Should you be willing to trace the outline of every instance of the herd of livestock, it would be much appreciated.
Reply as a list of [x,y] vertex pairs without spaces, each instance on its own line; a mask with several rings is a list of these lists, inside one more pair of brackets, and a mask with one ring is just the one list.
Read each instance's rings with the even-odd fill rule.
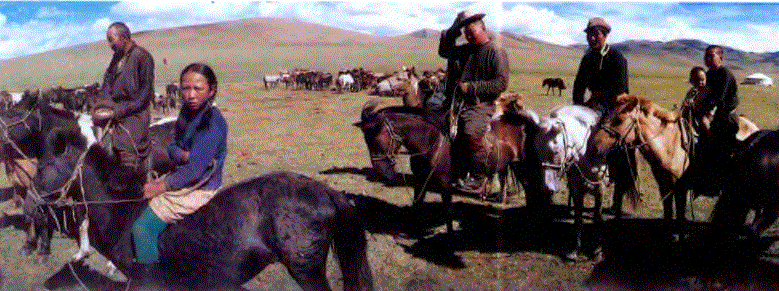
[[[288,71],[282,71],[274,75],[265,75],[263,79],[265,89],[277,88],[282,82],[286,89],[305,90],[334,90],[339,93],[346,92],[357,92],[365,90],[370,90],[370,94],[384,96],[396,96],[401,94],[401,84],[405,78],[402,74],[412,72],[419,79],[414,68],[403,67],[401,71],[396,71],[392,73],[379,73],[361,68],[344,69],[333,75],[332,73],[313,70],[301,69],[296,69]],[[445,71],[440,68],[434,71],[424,71],[422,80],[436,86],[442,81],[445,75]]]
[[[22,99],[23,95],[31,95],[38,96],[42,99],[54,103],[60,103],[64,109],[76,112],[89,112],[95,98],[99,95],[100,89],[100,83],[93,83],[93,84],[67,88],[60,86],[56,86],[42,90],[29,90],[19,93],[11,93],[5,90],[0,91],[0,109],[8,109],[15,103]],[[176,82],[171,82],[165,86],[165,94],[154,92],[154,98],[151,103],[153,109],[165,113],[171,112],[176,109],[179,103],[179,84]]]

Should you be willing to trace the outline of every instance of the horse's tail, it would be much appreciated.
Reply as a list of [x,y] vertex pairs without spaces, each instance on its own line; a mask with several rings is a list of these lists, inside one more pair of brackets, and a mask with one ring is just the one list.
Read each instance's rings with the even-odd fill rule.
[[334,250],[339,262],[343,276],[344,284],[344,290],[373,290],[373,282],[372,275],[366,253],[367,243],[365,236],[365,228],[358,214],[356,209],[343,193],[338,191],[331,191],[330,196],[336,206],[336,214],[333,241]]

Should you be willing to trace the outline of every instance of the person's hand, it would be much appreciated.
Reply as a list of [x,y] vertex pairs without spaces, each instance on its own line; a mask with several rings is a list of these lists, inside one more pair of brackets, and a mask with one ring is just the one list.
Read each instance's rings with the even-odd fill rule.
[[189,160],[190,152],[188,151],[182,150],[180,154],[180,156],[183,161],[187,161]]
[[158,180],[160,181],[155,181],[149,182],[145,184],[143,189],[144,191],[144,198],[149,199],[150,199],[157,196],[166,191],[166,186],[164,180]]
[[468,93],[469,88],[470,84],[469,82],[462,82],[459,84],[460,92],[464,94]]
[[466,18],[465,11],[466,10],[463,10],[458,13],[452,25],[452,27],[458,29],[461,27],[462,23],[462,21]]

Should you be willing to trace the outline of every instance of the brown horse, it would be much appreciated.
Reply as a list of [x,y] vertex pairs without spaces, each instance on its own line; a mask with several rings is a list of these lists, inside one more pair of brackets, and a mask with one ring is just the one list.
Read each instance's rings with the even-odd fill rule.
[[[638,147],[642,154],[649,164],[656,180],[663,200],[664,210],[664,217],[669,219],[673,217],[673,200],[665,198],[671,190],[671,185],[680,178],[690,163],[690,158],[682,140],[682,123],[678,114],[665,110],[647,99],[633,95],[620,95],[617,100],[617,107],[608,115],[603,117],[599,129],[591,135],[588,146],[587,157],[593,163],[604,160],[608,152],[616,145],[622,144],[632,147]],[[740,140],[758,130],[754,123],[743,117],[739,117],[739,132],[737,136]],[[677,209],[677,219],[684,220],[685,204],[685,195],[674,195]]]
[[376,110],[377,103],[369,101],[363,107],[360,121],[353,124],[362,130],[370,154],[372,167],[388,181],[394,181],[397,175],[394,168],[400,145],[404,146],[410,154],[411,168],[414,175],[414,196],[412,206],[416,208],[423,202],[427,190],[434,184],[441,188],[442,201],[446,208],[447,228],[449,232],[453,231],[451,200],[452,202],[450,142],[432,123],[426,121],[420,109],[404,107],[388,107]]
[[394,86],[393,90],[402,97],[404,106],[408,107],[421,108],[424,101],[424,97],[420,90],[419,82],[420,82],[414,68],[409,70],[398,72],[397,79],[401,82]]

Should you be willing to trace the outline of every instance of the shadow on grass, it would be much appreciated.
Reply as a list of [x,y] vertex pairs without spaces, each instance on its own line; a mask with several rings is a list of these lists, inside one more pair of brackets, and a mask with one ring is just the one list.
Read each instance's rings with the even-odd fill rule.
[[[716,290],[721,288],[731,290],[779,290],[779,265],[764,258],[764,252],[777,239],[773,237],[750,241],[738,236],[717,231],[711,224],[704,222],[679,223],[656,219],[612,219],[600,225],[585,224],[583,231],[583,251],[590,255],[601,246],[605,259],[596,265],[585,284],[593,290]],[[533,211],[526,207],[502,209],[486,205],[476,205],[459,202],[453,205],[454,219],[460,223],[459,228],[449,234],[441,230],[445,224],[444,209],[442,203],[425,203],[416,210],[409,206],[397,206],[377,198],[359,195],[349,195],[356,205],[369,232],[402,236],[409,238],[398,242],[406,252],[434,264],[455,269],[468,267],[457,253],[465,251],[490,253],[536,252],[565,258],[574,246],[574,230],[571,213],[566,206],[554,205],[543,211]]]
[[[459,227],[452,234],[441,230],[446,223],[444,204],[438,203],[424,203],[416,209],[410,206],[398,206],[374,197],[350,194],[349,196],[355,203],[368,231],[372,233],[387,234],[410,238],[409,245],[404,245],[405,250],[416,257],[424,259],[432,263],[453,268],[462,268],[466,267],[462,260],[455,252],[468,251],[477,251],[485,253],[533,251],[564,257],[573,245],[573,224],[555,221],[555,218],[569,219],[570,215],[565,206],[551,206],[540,214],[525,207],[502,209],[486,205],[477,205],[458,202],[453,204],[453,219],[459,222]],[[585,224],[584,235],[591,236],[594,228]]]
[[392,180],[387,180],[379,174],[371,167],[355,168],[357,167],[335,167],[318,173],[326,175],[341,174],[352,174],[364,176],[368,181],[382,183],[388,187],[413,187],[413,174],[397,173],[396,177]]
[[777,238],[745,239],[736,235],[719,231],[711,224],[698,222],[678,223],[655,219],[632,219],[606,223],[604,241],[605,260],[596,265],[585,285],[593,290],[779,290],[779,265],[762,258],[766,250]]
[[51,276],[44,282],[44,286],[51,291],[59,288],[72,287],[86,288],[88,290],[124,290],[128,287],[126,282],[116,281],[92,269],[87,265],[83,264],[74,263],[70,264],[64,264],[62,268]]

